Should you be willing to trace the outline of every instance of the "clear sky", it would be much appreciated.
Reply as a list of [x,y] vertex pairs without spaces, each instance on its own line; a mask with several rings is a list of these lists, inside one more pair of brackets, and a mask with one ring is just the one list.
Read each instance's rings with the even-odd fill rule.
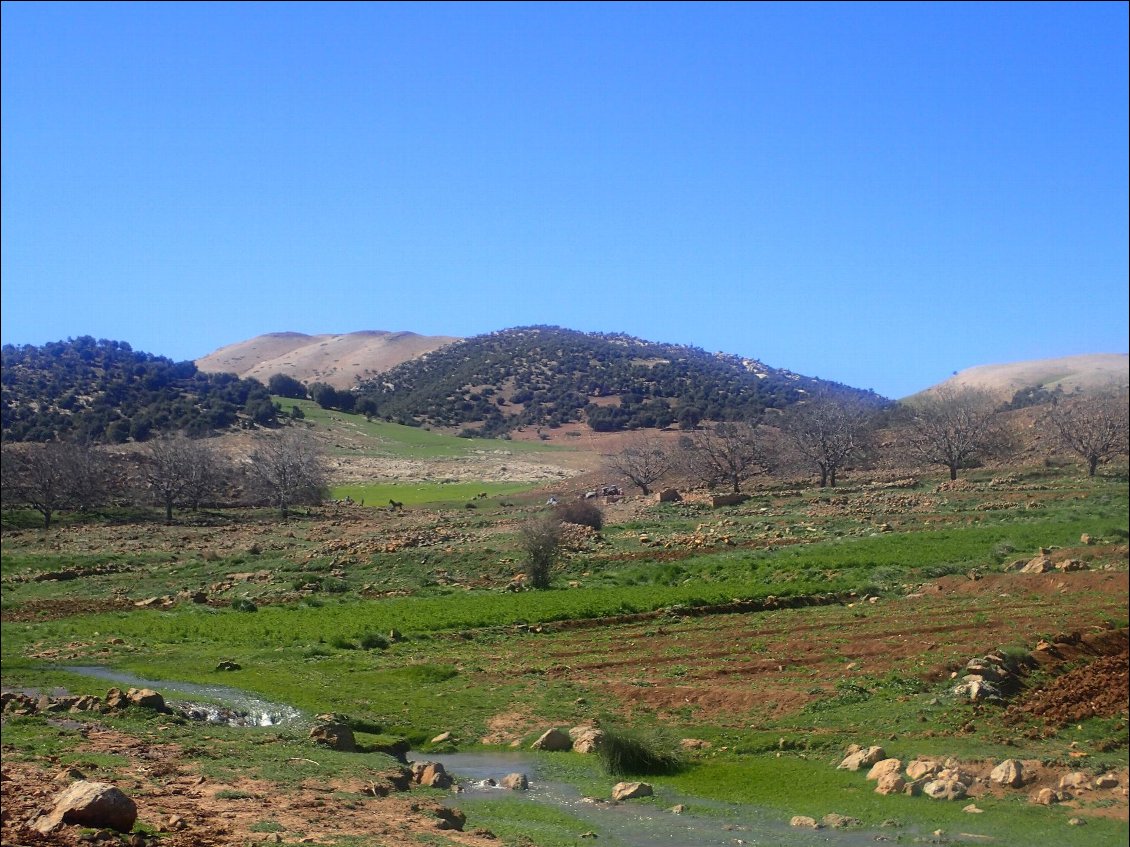
[[4,3],[2,9],[2,332],[4,344],[37,344],[82,335],[128,341],[137,349],[186,360],[264,332],[332,333],[371,329],[467,336],[530,323],[628,334],[755,357],[775,366],[901,397],[972,365],[1128,349],[1128,29],[1128,3],[1001,4],[353,3]]

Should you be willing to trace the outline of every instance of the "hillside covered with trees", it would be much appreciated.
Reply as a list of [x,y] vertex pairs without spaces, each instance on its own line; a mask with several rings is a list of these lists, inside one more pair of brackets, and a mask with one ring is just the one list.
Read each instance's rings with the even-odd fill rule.
[[402,422],[464,428],[468,434],[495,436],[520,426],[555,426],[574,421],[585,421],[597,432],[674,425],[690,428],[703,420],[746,420],[770,408],[784,409],[805,395],[801,392],[830,391],[880,402],[878,395],[768,367],[757,361],[680,345],[650,342],[620,334],[588,333],[548,326],[532,326],[504,330],[459,341],[405,363],[359,386],[356,409]]
[[176,362],[164,357],[133,350],[127,342],[83,337],[45,344],[2,347],[2,429],[4,441],[46,441],[62,439],[109,443],[146,440],[158,431],[181,431],[197,436],[249,422],[265,425],[275,423],[277,411],[265,386],[253,379],[241,379],[232,374],[202,374],[191,361]]

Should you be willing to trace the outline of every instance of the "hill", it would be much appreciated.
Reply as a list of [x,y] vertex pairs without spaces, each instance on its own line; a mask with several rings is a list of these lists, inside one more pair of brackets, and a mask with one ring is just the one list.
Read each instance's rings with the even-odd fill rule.
[[1017,391],[1027,388],[1041,388],[1048,391],[1060,390],[1064,392],[1092,392],[1113,389],[1125,389],[1130,383],[1130,357],[1126,354],[1092,354],[1057,358],[975,366],[962,371],[921,393],[935,391],[942,387],[968,387],[986,391],[1003,399],[1011,398]]
[[133,350],[128,343],[83,337],[42,345],[6,346],[2,347],[2,429],[4,441],[48,441],[58,438],[117,443],[132,439],[143,442],[156,430],[183,430],[196,436],[248,423],[273,424],[278,413],[265,387],[255,380],[241,379],[231,374],[200,374],[193,362],[176,362],[164,357]]
[[352,388],[359,378],[368,378],[458,339],[445,336],[425,336],[409,332],[363,331],[341,334],[308,335],[294,332],[270,333],[228,345],[196,360],[196,366],[205,373],[233,373],[241,377],[256,379],[266,384],[272,375],[281,373],[305,383],[322,382],[339,389]]
[[772,408],[784,408],[813,391],[843,392],[882,402],[875,394],[769,367],[756,360],[674,344],[652,342],[620,334],[585,333],[551,326],[532,326],[504,330],[459,341],[402,364],[360,385],[359,394],[377,415],[402,422],[465,429],[469,435],[497,435],[525,425],[554,427],[582,420],[597,432],[672,425],[692,425],[701,420],[742,420]]

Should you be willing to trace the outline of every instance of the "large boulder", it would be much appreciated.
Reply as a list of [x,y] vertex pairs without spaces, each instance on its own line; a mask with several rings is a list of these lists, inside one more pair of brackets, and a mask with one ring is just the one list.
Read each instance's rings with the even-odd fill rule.
[[906,787],[906,783],[902,776],[897,771],[884,773],[880,776],[876,785],[875,792],[881,795],[889,795],[903,793]]
[[572,740],[572,748],[573,752],[585,754],[596,752],[604,742],[606,737],[605,731],[597,727],[585,726],[579,726],[570,730],[569,735]]
[[34,828],[42,834],[48,834],[63,824],[75,824],[97,829],[112,829],[122,833],[131,831],[137,818],[137,808],[135,803],[116,787],[108,783],[79,780],[63,791],[55,801],[53,809],[34,823]]
[[943,769],[943,765],[939,762],[931,760],[923,760],[919,759],[911,762],[906,769],[907,776],[912,780],[918,780],[936,775]]
[[1020,787],[1023,783],[1023,769],[1022,764],[1019,760],[1011,759],[1006,759],[991,770],[990,781],[998,785],[1010,787]]
[[528,779],[525,773],[516,772],[505,775],[500,782],[501,787],[510,790],[528,790]]
[[842,761],[837,769],[857,771],[865,767],[869,768],[886,757],[884,749],[878,746],[863,748],[853,745],[848,749],[848,754]]
[[865,777],[869,780],[879,780],[883,777],[892,774],[899,774],[901,767],[901,761],[896,758],[888,758],[879,761],[873,765]]
[[346,752],[356,752],[356,743],[354,735],[350,727],[342,723],[322,723],[316,725],[310,730],[309,737],[316,744],[335,750]]
[[922,787],[922,793],[932,799],[943,800],[957,800],[965,798],[967,793],[967,785],[953,777],[948,778],[939,778],[925,783]]
[[146,708],[161,712],[168,712],[169,710],[161,694],[151,689],[145,688],[142,689],[130,688],[126,695],[130,704],[143,708]]
[[443,789],[451,786],[453,782],[452,777],[447,773],[443,764],[439,762],[414,762],[409,766],[415,782],[423,786]]
[[550,751],[567,751],[571,750],[573,746],[573,742],[569,735],[556,728],[552,728],[543,733],[531,746],[531,749]]
[[650,784],[641,782],[622,782],[615,785],[612,790],[612,796],[613,800],[620,801],[653,795],[653,789]]

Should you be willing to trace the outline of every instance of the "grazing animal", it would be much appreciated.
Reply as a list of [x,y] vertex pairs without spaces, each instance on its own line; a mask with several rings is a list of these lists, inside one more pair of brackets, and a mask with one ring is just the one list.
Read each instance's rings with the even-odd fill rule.
[[389,511],[399,511],[403,510],[403,503],[390,499],[389,502]]

